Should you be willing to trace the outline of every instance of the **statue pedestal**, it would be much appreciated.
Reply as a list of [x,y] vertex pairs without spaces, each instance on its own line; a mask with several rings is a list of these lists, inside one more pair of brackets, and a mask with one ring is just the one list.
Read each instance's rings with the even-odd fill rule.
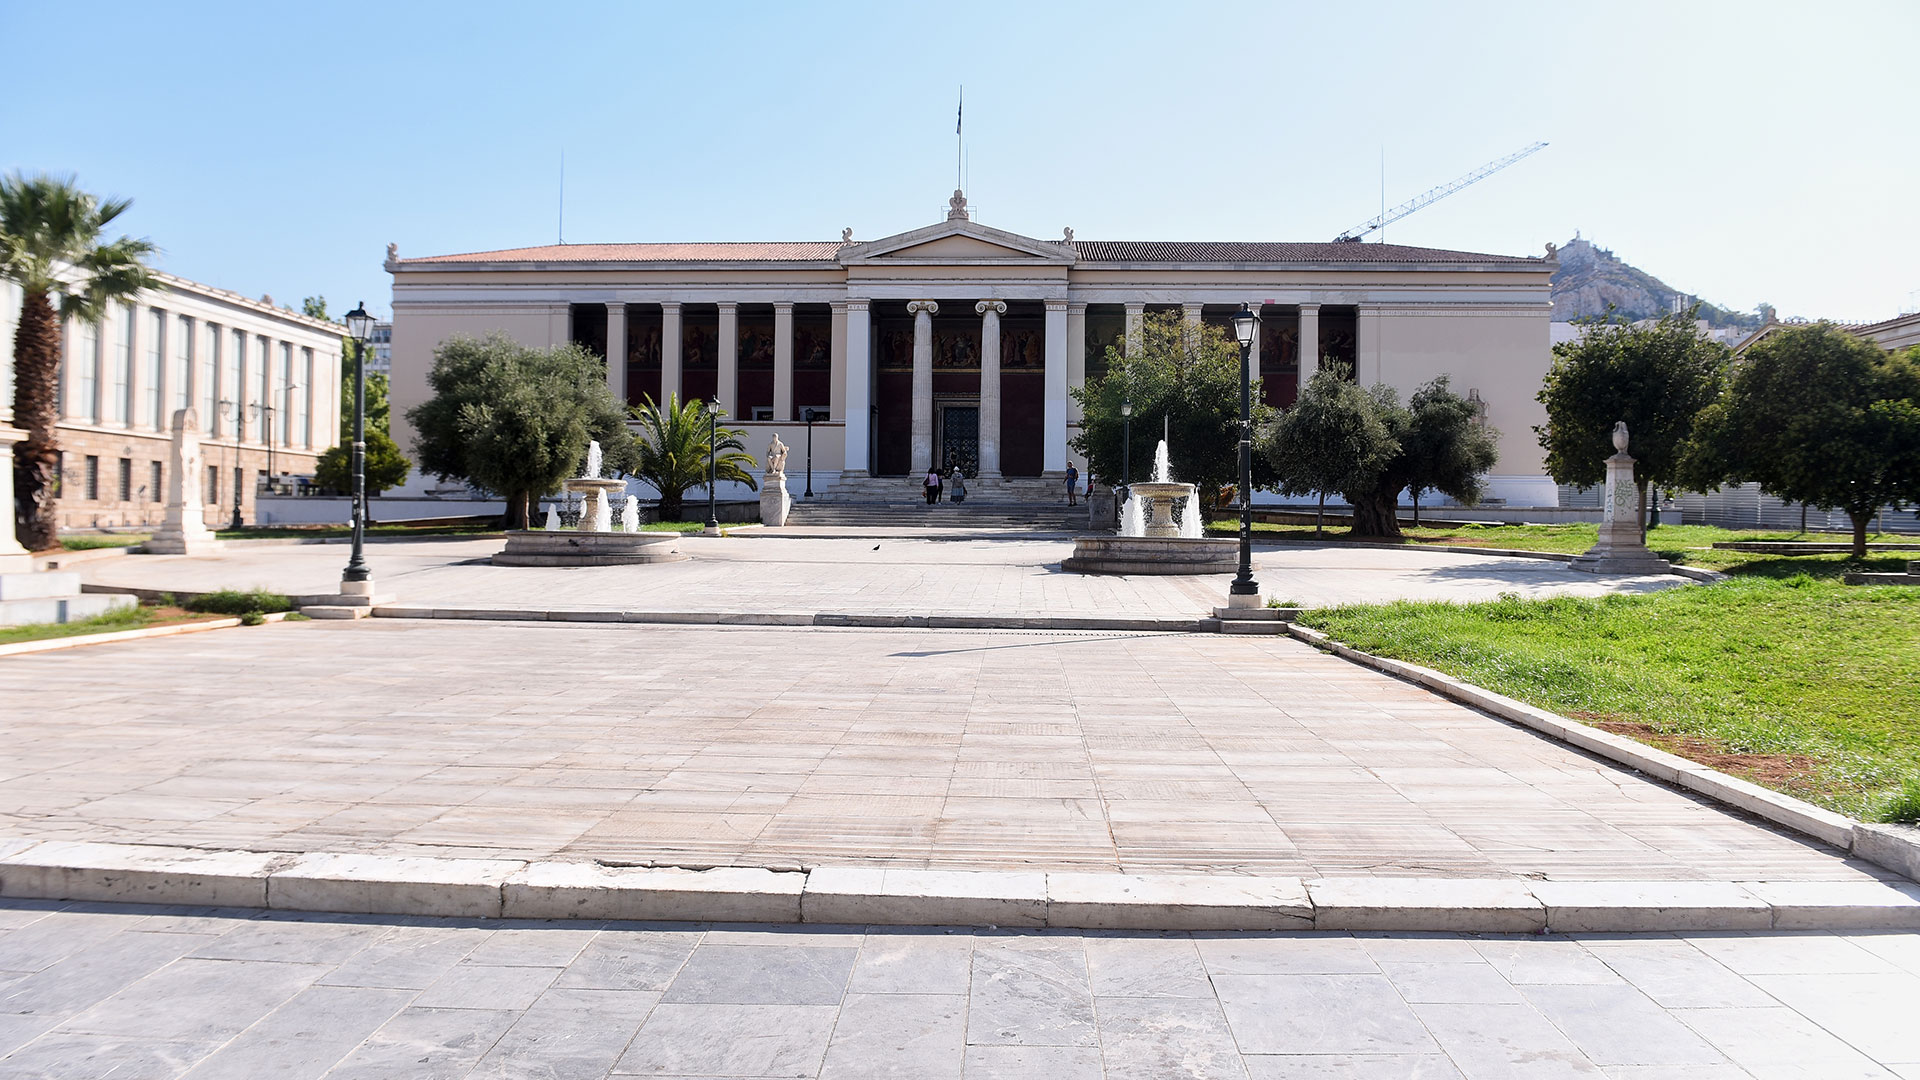
[[1574,559],[1570,565],[1572,569],[1599,574],[1667,574],[1672,572],[1671,564],[1653,554],[1642,542],[1639,518],[1638,490],[1633,477],[1634,460],[1624,449],[1607,459],[1603,516],[1597,542],[1594,547]]
[[206,526],[197,490],[202,464],[197,429],[197,414],[191,408],[176,410],[173,416],[170,457],[166,474],[167,500],[163,524],[142,547],[149,554],[201,555],[221,551],[224,546]]
[[784,526],[791,511],[791,497],[788,491],[785,474],[770,472],[763,477],[760,495],[760,520],[763,525],[774,527]]
[[12,448],[26,437],[26,432],[13,427],[5,419],[0,419],[0,513],[4,513],[4,520],[0,522],[0,573],[31,573],[34,569],[33,557],[18,541],[15,531],[15,501],[13,495],[14,466]]

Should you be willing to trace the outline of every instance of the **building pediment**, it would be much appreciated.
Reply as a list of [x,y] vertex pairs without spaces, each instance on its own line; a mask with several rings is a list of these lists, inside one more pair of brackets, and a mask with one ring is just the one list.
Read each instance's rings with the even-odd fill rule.
[[1066,266],[1076,262],[1076,252],[1070,242],[1041,240],[985,226],[969,220],[950,220],[930,227],[841,248],[839,260],[843,266],[899,265]]

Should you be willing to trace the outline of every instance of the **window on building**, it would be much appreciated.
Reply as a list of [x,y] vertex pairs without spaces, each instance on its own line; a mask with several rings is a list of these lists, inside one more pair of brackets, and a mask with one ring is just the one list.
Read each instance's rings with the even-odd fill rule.
[[272,398],[269,392],[271,371],[271,340],[264,336],[258,336],[255,345],[254,387],[250,397],[256,419],[255,438],[263,444],[271,443],[273,406]]
[[131,305],[119,305],[117,310],[110,316],[112,341],[104,423],[125,425],[128,421],[133,358],[132,354],[135,310]]
[[159,461],[151,461],[150,466],[150,480],[148,498],[148,502],[161,502],[164,498],[163,479],[163,464]]
[[195,381],[200,377],[194,362],[194,321],[190,316],[178,316],[175,336],[174,389],[169,411],[163,419],[162,427],[170,430],[172,411],[192,407],[195,399]]
[[162,426],[162,408],[165,374],[167,313],[158,309],[149,309],[147,340],[144,344],[141,370],[141,383],[137,406],[137,423],[143,428],[157,428]]
[[99,458],[95,455],[87,455],[84,460],[84,481],[83,485],[84,497],[87,501],[97,501],[99,496]]
[[100,364],[100,328],[96,323],[80,320],[72,328],[68,360],[71,376],[67,384],[72,393],[66,411],[68,417],[88,423],[98,423],[98,384]]
[[312,409],[314,380],[316,375],[314,349],[303,348],[300,368],[301,385],[295,396],[296,414],[294,427],[303,448],[310,448],[312,444],[310,421]]
[[117,500],[123,503],[132,501],[133,497],[132,483],[133,471],[133,463],[131,458],[120,458],[118,464]]
[[299,389],[294,378],[294,358],[292,343],[282,342],[280,346],[280,384],[285,396],[280,403],[280,442],[282,446],[291,446],[293,442],[293,397]]
[[214,324],[208,324],[206,339],[207,347],[201,361],[198,391],[198,408],[200,412],[201,430],[212,436],[218,436],[221,430],[218,406],[221,392],[220,372],[222,335],[222,328]]
[[245,438],[245,411],[246,399],[244,375],[246,371],[248,336],[245,330],[235,329],[232,333],[232,356],[228,358],[223,372],[221,385],[223,398],[230,402],[228,426],[222,429],[229,436],[237,441]]
[[219,465],[208,465],[205,470],[204,489],[204,503],[209,506],[218,506],[220,502],[219,495]]

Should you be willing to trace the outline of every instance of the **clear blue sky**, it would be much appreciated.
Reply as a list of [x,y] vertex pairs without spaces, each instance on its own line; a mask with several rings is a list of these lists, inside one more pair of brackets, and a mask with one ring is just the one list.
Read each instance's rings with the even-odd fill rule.
[[75,172],[87,188],[135,199],[126,227],[157,242],[167,271],[286,304],[322,292],[338,313],[358,298],[386,311],[385,243],[415,255],[552,242],[561,152],[566,151],[566,236],[570,241],[788,239],[871,238],[937,221],[953,183],[955,87],[965,83],[971,195],[984,223],[1047,238],[1072,225],[1081,239],[1327,239],[1379,211],[1382,149],[1391,204],[1540,139],[1549,149],[1388,229],[1389,241],[1524,255],[1581,232],[1679,288],[1740,309],[1769,300],[1785,314],[1878,320],[1920,303],[1920,139],[1915,139],[1920,3],[1306,4],[871,4],[88,4],[86,19],[63,5],[0,0],[9,71],[0,105],[0,168]]

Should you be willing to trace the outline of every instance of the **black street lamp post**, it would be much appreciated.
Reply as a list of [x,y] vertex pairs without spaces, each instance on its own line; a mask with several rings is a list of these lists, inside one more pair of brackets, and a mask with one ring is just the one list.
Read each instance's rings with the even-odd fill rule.
[[234,488],[232,517],[229,523],[229,530],[240,530],[244,528],[242,513],[242,471],[240,465],[240,446],[244,433],[244,412],[237,402],[223,398],[218,405],[223,412],[232,411],[234,431],[232,482]]
[[[1246,304],[1233,317],[1234,332],[1240,348],[1241,366],[1240,374],[1241,410],[1239,441],[1239,474],[1238,493],[1241,505],[1239,564],[1236,575],[1230,587],[1229,606],[1258,606],[1259,586],[1252,573],[1251,558],[1251,475],[1252,453],[1251,441],[1250,350],[1259,318]],[[1250,600],[1234,600],[1249,596]]]
[[350,336],[355,344],[355,389],[353,439],[351,449],[351,461],[353,489],[353,510],[351,552],[349,561],[343,575],[343,582],[367,582],[370,578],[370,570],[365,561],[363,548],[365,523],[367,515],[365,488],[365,416],[366,386],[364,357],[366,344],[374,319],[365,310],[362,302],[346,316]]
[[719,524],[717,520],[716,495],[715,490],[716,482],[715,445],[717,441],[717,419],[721,411],[721,404],[717,400],[706,403],[706,410],[710,419],[710,434],[708,450],[708,518],[705,528],[708,535],[717,535],[719,531]]
[[1130,420],[1134,407],[1129,399],[1123,399],[1120,410],[1123,421],[1123,464],[1120,482],[1116,490],[1120,503],[1124,503],[1129,496],[1131,475],[1130,466]]
[[804,419],[806,423],[806,438],[807,442],[806,457],[806,486],[803,497],[810,498],[815,497],[811,487],[811,470],[813,446],[813,425],[819,417],[816,409],[810,407],[804,410]]

